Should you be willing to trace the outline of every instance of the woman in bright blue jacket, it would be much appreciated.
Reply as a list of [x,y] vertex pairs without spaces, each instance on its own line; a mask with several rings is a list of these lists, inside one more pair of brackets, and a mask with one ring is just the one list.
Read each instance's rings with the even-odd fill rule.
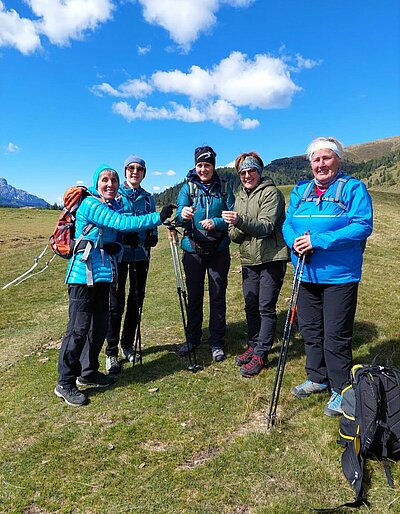
[[185,234],[181,244],[183,251],[183,264],[185,272],[188,297],[187,341],[177,353],[181,356],[188,354],[188,346],[197,347],[201,344],[203,315],[204,284],[206,272],[208,277],[210,303],[209,342],[213,360],[217,362],[224,360],[223,339],[226,329],[226,296],[227,280],[230,263],[228,225],[222,218],[222,210],[233,210],[234,196],[231,188],[222,181],[215,170],[215,162],[216,154],[211,147],[206,146],[195,149],[195,168],[189,171],[186,182],[178,194],[176,220],[184,226]]
[[[110,373],[120,373],[120,364],[118,360],[118,345],[120,340],[122,357],[132,363],[135,358],[134,341],[140,314],[143,304],[150,257],[150,249],[156,245],[158,241],[157,229],[142,228],[143,229],[123,235],[122,239],[123,247],[123,254],[118,265],[118,285],[110,288],[110,301],[109,324],[107,333],[106,360],[106,370]],[[144,160],[136,155],[129,155],[124,162],[124,172],[125,180],[118,190],[117,201],[121,204],[124,213],[135,216],[156,212],[155,197],[140,186],[146,174],[146,165]],[[126,300],[126,284],[129,275],[129,289]],[[123,314],[124,316],[123,329],[120,337]]]
[[332,416],[341,415],[342,390],[349,383],[352,360],[351,346],[358,288],[361,277],[363,256],[366,240],[372,231],[373,220],[372,201],[364,183],[340,171],[340,163],[344,152],[341,143],[333,138],[317,138],[309,145],[307,153],[314,176],[313,181],[299,184],[292,192],[283,228],[284,239],[292,251],[292,260],[294,267],[302,254],[307,254],[298,297],[297,309],[299,329],[305,343],[307,380],[293,389],[292,394],[301,399],[313,393],[331,390],[331,396],[324,410],[325,415]]
[[116,242],[117,232],[129,232],[154,228],[172,215],[172,206],[163,207],[161,214],[155,213],[139,216],[127,216],[121,213],[119,204],[115,200],[119,184],[118,173],[108,165],[100,165],[94,173],[93,186],[90,190],[92,194],[83,199],[76,213],[76,237],[79,242],[68,265],[66,277],[69,296],[69,320],[66,333],[63,339],[58,362],[58,382],[54,390],[55,394],[71,406],[80,406],[87,403],[87,398],[75,385],[86,386],[105,387],[111,385],[114,381],[111,377],[98,371],[99,366],[98,357],[105,338],[108,324],[109,296],[110,284],[117,281],[117,257],[121,251],[121,246]]

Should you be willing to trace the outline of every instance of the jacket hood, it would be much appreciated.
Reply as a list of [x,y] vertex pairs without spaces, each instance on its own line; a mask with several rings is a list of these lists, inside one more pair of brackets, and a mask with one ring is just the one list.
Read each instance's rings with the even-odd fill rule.
[[95,195],[99,197],[99,194],[97,190],[99,177],[102,172],[106,170],[109,170],[115,173],[116,176],[118,181],[118,185],[120,182],[119,176],[117,172],[117,171],[110,166],[106,164],[101,164],[95,171],[93,177],[93,186],[89,188],[90,192]]

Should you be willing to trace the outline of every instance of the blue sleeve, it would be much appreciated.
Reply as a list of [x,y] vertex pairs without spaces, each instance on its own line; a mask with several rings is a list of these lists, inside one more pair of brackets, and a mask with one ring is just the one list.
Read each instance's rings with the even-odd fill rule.
[[372,233],[373,225],[373,210],[371,198],[364,183],[356,179],[348,181],[343,189],[342,199],[347,208],[348,225],[334,231],[329,231],[322,233],[311,234],[311,243],[314,248],[319,249],[330,249],[341,248],[352,245],[356,242],[364,241]]
[[297,185],[292,191],[290,195],[289,205],[286,214],[286,218],[283,224],[282,229],[283,236],[285,241],[289,248],[293,247],[294,240],[301,235],[295,232],[292,225],[293,216],[297,209],[302,196],[299,193],[299,188]]
[[[155,200],[153,195],[151,195],[150,200],[150,211],[151,213],[156,212],[156,205]],[[158,236],[158,230],[156,226],[153,230],[153,234]]]
[[104,203],[93,197],[88,197],[82,202],[81,207],[85,208],[85,215],[89,223],[92,223],[99,227],[104,227],[116,230],[122,232],[130,232],[154,228],[161,224],[160,214],[155,212],[150,214],[134,216],[126,215],[122,213],[121,214],[113,210]]

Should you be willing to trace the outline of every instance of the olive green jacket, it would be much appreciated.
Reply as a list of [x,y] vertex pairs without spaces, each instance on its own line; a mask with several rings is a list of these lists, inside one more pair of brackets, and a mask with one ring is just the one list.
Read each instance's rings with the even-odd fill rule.
[[229,225],[229,235],[232,241],[239,244],[241,262],[242,266],[251,266],[277,260],[289,260],[289,250],[282,237],[282,225],[285,219],[285,201],[283,193],[277,188],[271,178],[263,177],[260,184],[253,191],[246,191],[243,187],[236,197],[234,210],[239,214],[239,221],[235,226]]

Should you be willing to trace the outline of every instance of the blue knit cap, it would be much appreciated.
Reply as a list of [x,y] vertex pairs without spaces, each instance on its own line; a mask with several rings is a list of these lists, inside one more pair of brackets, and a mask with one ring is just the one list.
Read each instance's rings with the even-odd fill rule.
[[134,163],[138,164],[144,168],[144,177],[146,173],[146,165],[144,160],[140,157],[136,155],[130,155],[125,159],[124,164],[124,175],[126,175],[126,169],[130,164]]

